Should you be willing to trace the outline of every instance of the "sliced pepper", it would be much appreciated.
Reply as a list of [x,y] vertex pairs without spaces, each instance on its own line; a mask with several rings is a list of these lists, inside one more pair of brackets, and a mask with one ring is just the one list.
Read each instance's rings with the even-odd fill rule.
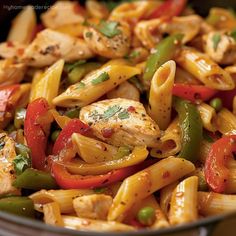
[[223,107],[225,107],[229,109],[230,110],[232,110],[233,104],[233,100],[236,95],[236,88],[232,89],[234,90],[225,91],[221,91],[216,94],[216,97],[221,98],[223,105]]
[[176,54],[177,50],[181,45],[181,41],[183,37],[183,34],[174,34],[176,35],[169,36],[164,39],[159,43],[157,45],[154,52],[148,57],[145,68],[143,76],[144,80],[151,80],[154,74],[159,67],[166,62],[172,59]]
[[47,141],[48,133],[51,121],[50,119],[47,119],[48,109],[49,111],[49,106],[45,98],[38,98],[29,104],[26,113],[24,128],[25,137],[27,142],[28,147],[31,149],[32,161],[32,165],[34,168],[42,170],[45,169],[45,165],[46,157],[45,151],[47,146]]
[[168,1],[164,1],[159,7],[158,5],[156,9],[152,10],[154,11],[146,18],[148,19],[152,19],[157,18],[162,16],[170,18],[174,16],[178,16],[184,9],[186,5],[187,1],[188,0],[166,0]]
[[179,152],[179,157],[184,158],[190,161],[194,162],[198,159],[202,136],[203,129],[200,115],[196,107],[188,101],[175,97],[174,102],[174,107],[178,113],[180,126],[182,135],[182,147],[180,153]]
[[57,155],[64,149],[68,148],[68,144],[70,146],[72,145],[70,141],[73,133],[79,133],[83,135],[85,135],[89,133],[90,129],[90,127],[78,119],[71,119],[65,126],[60,133],[53,147],[53,155]]
[[229,170],[226,166],[228,161],[231,157],[232,156],[232,152],[236,152],[236,135],[232,135],[228,136],[225,136],[221,138],[212,144],[210,151],[206,159],[205,165],[205,169],[204,170],[207,183],[214,192],[220,193],[224,192],[227,184],[227,182],[229,175]]
[[199,100],[203,101],[207,101],[217,93],[217,90],[212,89],[204,86],[205,85],[198,85],[182,84],[176,83],[178,84],[174,84],[173,91],[172,90],[173,95],[186,99],[194,103],[198,102]]
[[36,170],[36,169],[29,168],[25,170],[21,175],[17,176],[16,180],[13,182],[13,186],[17,188],[22,188],[34,190],[48,189],[57,189],[58,187],[54,179],[50,174],[43,171]]
[[34,206],[33,202],[30,198],[26,197],[12,196],[13,197],[8,197],[0,199],[0,210],[6,212],[22,216],[29,217],[34,217],[35,215]]
[[99,175],[89,175],[85,176],[79,175],[74,175],[68,172],[68,171],[65,166],[56,162],[52,162],[52,172],[55,178],[57,183],[61,188],[66,189],[79,189],[94,188],[103,187],[108,185],[122,180],[131,175],[144,168],[148,165],[152,163],[149,162],[145,163],[138,164],[140,165],[131,166],[116,170],[111,171],[105,174]]

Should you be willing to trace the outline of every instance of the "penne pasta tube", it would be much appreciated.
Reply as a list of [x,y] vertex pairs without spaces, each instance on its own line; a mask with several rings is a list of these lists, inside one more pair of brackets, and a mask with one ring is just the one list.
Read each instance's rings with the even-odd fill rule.
[[86,163],[91,163],[89,164],[100,162],[109,161],[113,160],[116,154],[117,154],[118,148],[116,147],[92,138],[87,137],[78,133],[74,133],[72,136],[72,140],[75,149],[78,154]]
[[113,221],[108,222],[108,221],[95,220],[82,218],[77,217],[73,216],[68,216],[64,215],[63,217],[62,215],[63,222],[65,227],[71,229],[85,231],[113,232],[132,231],[136,230],[134,228],[134,227],[117,222]]
[[152,78],[149,96],[149,98],[148,113],[151,117],[158,125],[161,130],[165,130],[168,126],[170,122],[171,116],[172,95],[172,91],[174,82],[176,66],[174,61],[168,61],[157,70]]
[[236,96],[234,96],[233,103],[233,114],[236,115]]
[[44,221],[47,224],[52,225],[59,226],[63,227],[64,226],[63,221],[61,216],[60,207],[58,203],[56,202],[50,202],[52,203],[48,203],[44,205],[43,204]]
[[137,68],[124,65],[109,65],[97,70],[90,73],[80,82],[70,86],[66,91],[58,96],[53,100],[53,104],[58,106],[69,107],[78,106],[82,107],[91,103],[95,101],[102,96],[117,86],[131,77],[135,75],[140,74],[140,70]]
[[219,112],[218,113],[215,122],[216,123],[216,127],[218,131],[225,135],[232,134],[236,134],[236,117],[232,112],[225,108],[224,108]]
[[24,83],[20,85],[20,92],[21,94],[19,99],[17,103],[17,106],[20,107],[26,107],[29,101],[31,86],[31,84],[29,83]]
[[212,192],[198,192],[197,199],[198,197],[198,205],[199,213],[203,215],[204,216],[216,215],[230,212],[236,210],[236,195],[221,194]]
[[179,224],[188,223],[196,220],[198,216],[197,207],[197,197],[198,181],[198,177],[196,176],[192,176],[188,178],[179,183],[172,194],[170,207],[169,218],[170,224],[174,225]]
[[190,73],[188,72],[182,68],[178,66],[176,67],[175,82],[176,83],[191,84],[195,85],[199,85],[200,83],[200,81]]
[[175,182],[174,182],[166,186],[160,190],[160,207],[163,212],[166,216],[168,216],[172,194],[174,190],[178,184],[179,182],[177,181]]
[[216,118],[216,113],[214,108],[209,105],[205,103],[200,103],[202,104],[197,105],[197,108],[199,112],[202,122],[204,128],[209,131],[214,132],[216,131],[216,127],[215,126],[214,121]]
[[175,155],[180,151],[181,147],[181,133],[178,121],[178,119],[174,119],[167,129],[166,130],[163,135],[160,139],[159,143],[159,147],[151,149],[150,154],[153,157],[159,158],[163,158]]
[[125,179],[122,184],[118,192],[113,201],[112,207],[110,208],[108,216],[108,220],[122,221],[124,219],[128,212],[135,202],[144,199],[151,194],[169,184],[174,182],[185,175],[191,172],[195,169],[194,165],[190,162],[184,159],[180,158],[169,157],[169,158],[164,159],[153,165]]
[[230,90],[234,88],[235,86],[234,82],[232,78],[229,73],[228,73],[217,64],[210,59],[209,57],[202,53],[201,53],[194,49],[189,47],[190,48],[183,48],[180,53],[176,59],[177,63],[187,71],[194,75],[197,78],[208,87],[219,90]]
[[63,163],[63,164],[72,174],[87,175],[97,175],[109,172],[109,171],[126,167],[130,166],[135,165],[142,162],[147,158],[148,154],[147,148],[142,146],[139,146],[135,147],[131,154],[125,156],[117,160],[118,159],[114,159],[107,161],[99,162],[91,164],[88,164],[79,160],[71,160],[73,161],[67,163]]
[[51,109],[50,112],[58,125],[59,125],[61,129],[63,129],[67,123],[72,119],[67,116],[58,114],[60,113],[55,109]]
[[200,149],[199,156],[199,160],[203,163],[205,163],[205,161],[209,153],[211,148],[212,142],[210,142],[204,139],[202,139],[200,147],[201,147]]
[[38,98],[42,97],[46,99],[51,106],[53,98],[57,96],[59,88],[61,75],[63,70],[64,65],[64,61],[63,60],[59,60],[46,70],[42,75],[38,74],[35,79],[36,81],[32,83],[31,95],[30,96],[30,101],[32,101]]
[[70,213],[74,212],[73,204],[72,202],[74,198],[81,196],[93,194],[95,192],[92,190],[79,190],[71,189],[69,190],[47,190],[49,191],[43,190],[39,191],[34,193],[35,194],[30,195],[30,198],[33,200],[35,209],[38,211],[42,212],[43,208],[42,209],[43,205],[48,203],[55,202],[59,204],[60,210],[63,213]]

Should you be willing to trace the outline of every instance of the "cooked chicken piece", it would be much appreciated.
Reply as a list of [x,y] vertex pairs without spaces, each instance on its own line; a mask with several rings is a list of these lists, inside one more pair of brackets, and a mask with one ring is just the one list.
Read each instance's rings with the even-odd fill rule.
[[140,95],[139,91],[135,86],[130,83],[126,81],[124,82],[109,92],[107,94],[107,98],[111,99],[114,98],[123,98],[130,99],[135,101],[139,101],[140,97]]
[[92,219],[106,220],[107,218],[108,212],[112,204],[112,197],[108,195],[102,194],[95,194],[91,195],[78,197],[73,200],[73,206],[75,210],[78,217]]
[[37,35],[33,42],[27,47],[23,56],[23,61],[27,63],[28,65],[38,67],[48,66],[52,64],[58,60],[62,58],[66,61],[71,61],[90,58],[94,56],[90,49],[88,47],[84,40],[73,37],[59,32],[48,29],[46,29],[37,34]]
[[14,60],[8,59],[4,60],[0,60],[0,85],[6,85],[18,83],[22,80],[25,74],[26,70],[26,66],[22,63],[14,64],[13,61]]
[[26,47],[26,45],[17,42],[13,42],[10,41],[6,42],[0,43],[0,57],[7,59],[12,58],[17,59],[21,57],[24,53],[24,51]]
[[54,5],[50,7],[50,9],[45,12],[46,13],[41,14],[41,19],[43,24],[48,28],[54,29],[64,25],[84,22],[84,17],[82,13],[83,13],[83,11],[77,2],[63,1],[57,1]]
[[142,145],[146,145],[149,147],[156,147],[160,136],[160,131],[158,126],[147,114],[142,104],[138,102],[126,99],[119,98],[115,99],[110,99],[97,102],[82,108],[80,114],[80,119],[91,126],[95,136],[108,143],[117,146],[121,146],[128,145],[133,146]]
[[[131,40],[131,34],[130,29],[128,24],[124,23],[120,23],[113,21],[106,21],[99,23],[101,24],[96,27],[88,27],[88,28],[84,30],[84,38],[88,45],[94,53],[109,58],[118,58],[123,57],[128,54]],[[113,27],[113,31],[108,34],[107,29]]]
[[222,31],[215,31],[207,34],[203,36],[204,44],[204,49],[207,54],[216,62],[220,64],[227,65],[235,63],[236,59],[236,42],[234,38]]
[[15,173],[13,164],[13,160],[14,160],[16,156],[15,149],[15,143],[12,138],[11,138],[5,133],[0,133],[0,195],[5,194],[10,194],[8,193],[16,194],[19,192],[16,188],[12,186],[12,184],[15,179]]

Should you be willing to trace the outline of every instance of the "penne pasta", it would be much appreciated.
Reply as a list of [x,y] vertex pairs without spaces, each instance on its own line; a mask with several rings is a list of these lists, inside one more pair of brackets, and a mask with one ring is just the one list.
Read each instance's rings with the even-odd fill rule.
[[189,47],[190,48],[185,48],[181,50],[180,54],[176,59],[177,63],[187,71],[194,75],[197,78],[208,87],[215,89],[222,90],[230,90],[234,88],[235,86],[231,76],[217,64],[211,60],[208,56],[202,53],[201,53],[194,49]]
[[159,158],[163,158],[175,155],[181,150],[181,133],[178,121],[178,119],[174,119],[167,129],[166,129],[164,133],[161,137],[159,142],[158,143],[158,147],[156,148],[152,148],[150,152],[150,155],[153,157]]
[[236,115],[236,96],[234,96],[233,103],[233,114]]
[[[140,74],[140,70],[134,67],[120,65],[120,66],[113,65],[109,65],[105,67],[89,74],[80,82],[71,86],[63,93],[58,96],[53,100],[53,104],[59,106],[71,107],[76,105],[82,107],[97,100],[100,97],[117,86],[131,77],[135,75]],[[98,79],[103,77],[106,79]]]
[[59,60],[45,71],[42,75],[38,74],[37,74],[35,78],[35,82],[33,82],[31,91],[30,100],[31,101],[41,97],[45,98],[50,105],[52,105],[52,102],[53,98],[57,96],[59,88],[61,75],[63,70],[64,62],[63,60]]
[[231,112],[228,109],[224,108],[217,114],[217,115],[215,123],[216,123],[216,127],[218,131],[225,135],[234,134],[236,134],[236,116]]
[[63,227],[64,226],[60,210],[60,207],[58,203],[56,202],[52,202],[43,205],[44,221],[45,223],[50,225],[59,226]]
[[74,133],[72,136],[72,141],[74,145],[74,147],[79,156],[87,163],[97,163],[113,160],[118,151],[118,148],[114,146],[108,144],[95,139],[84,136],[78,133]]
[[34,206],[36,210],[42,212],[43,208],[43,205],[48,203],[55,202],[59,204],[60,209],[61,213],[73,213],[74,211],[73,204],[72,202],[74,198],[81,196],[93,194],[95,192],[92,190],[79,190],[72,189],[68,190],[47,190],[49,191],[43,190],[39,191],[29,196],[34,201]]
[[197,108],[199,112],[202,122],[204,128],[209,131],[214,132],[216,131],[216,127],[215,126],[214,121],[216,118],[216,113],[214,108],[209,105],[205,103],[200,103],[202,104],[197,105]]
[[198,192],[197,199],[198,197],[198,205],[199,213],[203,215],[204,216],[208,216],[221,214],[231,212],[236,210],[236,196],[234,195],[230,195],[222,194],[211,192]]
[[205,163],[205,161],[210,151],[212,144],[213,143],[206,140],[204,138],[201,142],[201,146],[199,154],[199,160],[203,163]]
[[195,169],[194,165],[190,162],[186,160],[179,158],[170,157],[165,159],[164,159],[153,165],[125,179],[120,188],[117,194],[114,199],[112,206],[109,211],[108,218],[109,221],[115,220],[117,221],[121,221],[123,220],[134,203],[145,198],[151,194],[169,184],[174,182],[185,175],[191,172]]
[[198,216],[197,209],[197,204],[198,204],[197,200],[198,178],[197,176],[192,176],[180,182],[173,192],[172,194],[170,206],[169,218],[170,224],[174,225],[179,224],[181,224],[191,222],[196,220]]
[[92,164],[88,164],[82,161],[78,160],[72,160],[71,162],[67,163],[64,164],[69,171],[74,174],[87,175],[89,174],[96,175],[102,174],[108,172],[112,170],[118,169],[130,166],[135,165],[142,162],[147,158],[148,154],[146,147],[139,146],[141,147],[135,147],[131,154],[127,155],[123,157],[118,160],[114,158],[108,161],[99,162]]
[[200,81],[190,73],[185,70],[182,68],[178,66],[176,67],[175,82],[176,83],[188,84],[199,85],[200,83]]
[[172,91],[174,82],[176,66],[174,61],[168,61],[157,70],[154,75],[152,79],[151,84],[149,98],[148,113],[152,118],[158,125],[161,130],[165,130],[168,126],[170,122],[171,116],[172,95]]

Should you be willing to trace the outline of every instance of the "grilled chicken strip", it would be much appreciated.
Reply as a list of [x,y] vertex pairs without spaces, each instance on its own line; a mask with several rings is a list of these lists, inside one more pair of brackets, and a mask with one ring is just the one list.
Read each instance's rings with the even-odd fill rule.
[[97,102],[82,108],[80,114],[80,119],[91,126],[95,136],[104,141],[110,144],[117,146],[121,146],[128,145],[133,146],[142,145],[146,145],[149,147],[157,147],[158,140],[160,136],[160,131],[158,126],[147,114],[144,107],[140,102],[119,98],[115,99],[110,99]]
[[84,41],[84,40],[77,38],[55,31],[48,29],[46,29],[38,33],[36,37],[31,44],[27,47],[23,56],[23,61],[27,63],[27,64],[31,66],[38,67],[48,66],[52,64],[61,58],[68,62],[77,60],[90,58],[94,56],[92,52]]

